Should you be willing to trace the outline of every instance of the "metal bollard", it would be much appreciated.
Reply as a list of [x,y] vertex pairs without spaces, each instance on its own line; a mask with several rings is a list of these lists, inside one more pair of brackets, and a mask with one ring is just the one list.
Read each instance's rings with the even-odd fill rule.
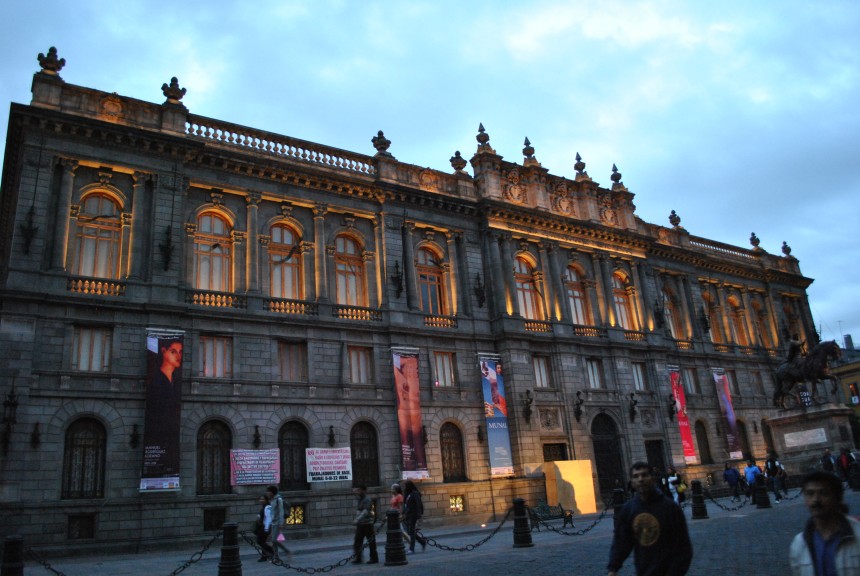
[[386,513],[386,520],[387,522],[386,529],[385,560],[384,565],[389,566],[395,566],[404,565],[408,563],[406,556],[406,550],[403,538],[403,534],[400,522],[400,513],[396,510],[388,510]]
[[514,527],[513,531],[514,541],[514,547],[529,547],[533,546],[529,521],[525,505],[525,500],[521,498],[513,498],[514,516]]
[[7,536],[4,542],[2,566],[0,564],[0,576],[23,576],[24,563],[23,562],[23,537],[18,535]]
[[238,525],[235,523],[225,523],[223,526],[223,538],[221,552],[221,556],[218,567],[218,576],[242,576],[242,566],[239,552],[238,537]]
[[756,475],[756,481],[754,491],[754,500],[757,509],[772,508],[768,495],[766,481],[763,474]]
[[691,481],[692,499],[692,519],[709,519],[704,497],[701,482],[702,481],[696,480]]
[[620,512],[625,502],[625,494],[623,489],[619,488],[615,488],[612,493],[613,515],[613,523],[614,527],[617,524]]

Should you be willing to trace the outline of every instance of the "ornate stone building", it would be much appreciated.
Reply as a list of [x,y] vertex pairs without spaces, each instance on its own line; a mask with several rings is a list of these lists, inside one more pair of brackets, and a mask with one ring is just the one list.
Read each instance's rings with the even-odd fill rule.
[[[52,48],[33,79],[31,104],[12,104],[0,195],[0,356],[0,392],[6,400],[0,461],[1,530],[42,546],[123,547],[181,541],[251,517],[259,488],[229,485],[229,449],[281,448],[281,488],[294,506],[294,521],[310,530],[334,530],[350,524],[351,481],[307,482],[304,460],[305,447],[351,447],[354,479],[381,497],[402,472],[390,349],[404,346],[418,351],[423,434],[430,479],[421,483],[432,522],[484,521],[503,516],[513,497],[544,498],[540,464],[549,460],[591,460],[596,493],[609,494],[634,459],[685,468],[691,478],[704,478],[730,457],[712,372],[721,368],[728,378],[744,455],[764,457],[771,408],[772,372],[789,333],[815,339],[805,290],[809,284],[786,246],[779,257],[760,248],[754,234],[750,250],[690,235],[673,211],[667,227],[638,219],[633,198],[614,166],[608,188],[592,180],[578,154],[572,179],[548,173],[527,140],[521,163],[502,159],[482,126],[469,161],[456,152],[447,173],[396,161],[382,131],[372,138],[375,155],[356,153],[195,115],[180,102],[185,92],[175,78],[162,88],[166,101],[156,104],[66,83],[59,75],[65,63]],[[184,332],[181,438],[181,491],[150,493],[139,492],[146,389],[146,332],[150,327]],[[491,481],[479,361],[486,353],[504,363],[513,474]],[[682,379],[693,446],[683,447],[668,372],[674,366]]]

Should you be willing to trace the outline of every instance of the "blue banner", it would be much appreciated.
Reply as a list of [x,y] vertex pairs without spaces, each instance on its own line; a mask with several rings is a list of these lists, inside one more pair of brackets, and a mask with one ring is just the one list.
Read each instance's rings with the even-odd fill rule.
[[511,475],[514,473],[508,425],[508,412],[502,373],[502,366],[500,361],[490,358],[483,358],[480,362],[482,377],[482,385],[487,431],[487,443],[489,448],[491,476]]

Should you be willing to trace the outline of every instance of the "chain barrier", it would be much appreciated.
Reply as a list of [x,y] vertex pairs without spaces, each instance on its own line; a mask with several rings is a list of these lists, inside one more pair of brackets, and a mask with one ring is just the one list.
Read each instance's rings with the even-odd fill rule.
[[428,537],[419,531],[419,534],[426,539],[427,546],[428,545],[444,551],[471,552],[487,542],[498,533],[513,512],[513,507],[510,507],[505,516],[494,530],[483,539],[474,544],[468,544],[462,547],[450,546],[437,542],[435,539]]
[[169,576],[175,576],[202,559],[205,554],[214,542],[223,536],[223,531],[218,531],[203,547],[202,549],[195,553],[181,566],[169,574]]
[[703,489],[703,495],[713,502],[716,505],[723,510],[730,512],[739,510],[743,508],[752,502],[752,499],[744,495],[744,501],[737,506],[726,506],[722,504],[713,497],[709,490]]
[[527,507],[527,510],[530,516],[535,519],[536,523],[552,532],[567,536],[580,536],[587,533],[597,526],[606,516],[610,508],[605,507],[599,516],[592,524],[585,528],[574,531],[569,531],[562,528],[560,529],[537,517],[533,509]]
[[[336,563],[318,568],[312,567],[304,567],[294,566],[278,558],[271,558],[270,563],[288,570],[293,570],[300,573],[309,574],[326,573],[346,565],[354,559],[354,555],[351,554]],[[262,556],[266,555],[257,542],[256,536],[252,537],[245,532],[241,531],[238,534]],[[362,550],[368,546],[366,542]]]
[[33,560],[42,566],[42,567],[58,576],[66,576],[63,572],[56,569],[52,567],[50,563],[37,554],[32,548],[26,546],[25,551],[29,556]]

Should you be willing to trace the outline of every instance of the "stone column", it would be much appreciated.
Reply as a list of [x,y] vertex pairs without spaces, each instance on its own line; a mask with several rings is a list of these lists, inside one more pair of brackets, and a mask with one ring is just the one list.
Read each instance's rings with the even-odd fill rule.
[[725,285],[720,283],[717,287],[717,292],[720,308],[720,320],[722,324],[723,332],[725,337],[724,341],[730,343],[737,344],[732,337],[732,332],[729,319],[729,306],[725,291]]
[[500,245],[499,240],[500,233],[492,230],[486,232],[487,241],[489,244],[489,254],[490,260],[489,273],[484,283],[491,293],[496,315],[503,316],[507,314],[506,293],[506,282],[504,278]]
[[612,274],[610,268],[610,257],[607,255],[601,255],[599,260],[600,264],[601,279],[603,284],[606,303],[606,319],[609,325],[617,327],[617,320],[614,305]]
[[121,279],[128,276],[129,272],[130,244],[132,232],[133,216],[130,212],[120,212],[121,233],[119,261],[118,278]]
[[197,223],[186,223],[185,226],[186,235],[185,242],[185,285],[193,289],[197,289],[195,258],[195,236],[197,228]]
[[67,253],[71,223],[71,209],[75,178],[75,171],[78,166],[78,162],[74,160],[61,158],[62,174],[60,189],[60,196],[58,201],[56,226],[54,230],[54,251],[52,261],[52,268],[56,270],[65,270],[67,266]]
[[245,198],[247,206],[247,264],[246,268],[247,280],[247,291],[253,293],[259,293],[260,289],[259,280],[259,248],[258,237],[259,233],[258,226],[258,210],[261,199],[261,193],[257,191],[250,191]]
[[302,241],[299,246],[300,256],[302,260],[303,290],[302,299],[309,301],[316,301],[317,297],[315,290],[316,283],[314,273],[314,259],[315,251],[314,242]]
[[471,278],[468,272],[467,259],[467,254],[464,246],[465,238],[463,231],[455,233],[455,246],[458,263],[459,290],[458,288],[459,304],[459,309],[462,314],[470,317],[474,314],[469,290]]
[[260,234],[257,237],[259,259],[260,263],[259,270],[260,281],[259,286],[259,291],[265,294],[269,297],[273,297],[271,289],[271,269],[269,259],[269,244],[272,236]]
[[501,245],[502,272],[509,304],[511,316],[521,317],[513,272],[513,258],[510,245],[511,236],[507,233],[500,233]]
[[147,239],[146,231],[150,228],[144,220],[145,198],[146,183],[151,180],[151,175],[143,172],[135,171],[133,177],[132,221],[129,277],[136,280],[143,280],[143,264],[144,246]]
[[557,308],[556,311],[558,320],[566,324],[572,324],[570,309],[567,299],[567,291],[563,279],[563,275],[559,259],[559,250],[558,245],[553,243],[547,245],[552,276],[551,280],[555,289],[556,296],[555,300]]
[[548,248],[544,242],[538,243],[538,248],[543,280],[543,293],[544,307],[546,312],[545,319],[551,321],[558,319],[557,314],[558,308],[556,304],[558,292],[548,252]]
[[643,263],[641,267],[635,259],[631,264],[632,269],[640,288],[641,296],[641,300],[644,301],[643,312],[643,321],[642,328],[654,329],[655,323],[653,308],[653,298],[651,297],[649,288],[647,284],[647,276],[646,271],[647,263]]
[[770,286],[768,286],[764,298],[766,308],[768,312],[768,326],[771,331],[772,337],[772,341],[774,348],[778,347],[781,340],[779,329],[781,315],[780,317],[777,312],[775,305],[776,297]]
[[682,276],[675,279],[678,286],[678,292],[682,310],[683,318],[683,324],[685,328],[686,337],[692,339],[695,335],[694,325],[696,325],[695,318],[695,313],[692,308],[690,296],[690,290],[688,280],[686,276]]
[[232,235],[233,263],[233,275],[232,290],[227,290],[236,293],[244,293],[247,289],[247,278],[245,278],[243,273],[246,269],[245,252],[242,245],[246,240],[246,236],[245,232],[233,230]]
[[418,310],[420,307],[418,296],[417,286],[415,254],[413,240],[413,234],[415,227],[415,222],[404,222],[402,230],[403,254],[403,277],[407,299],[407,305],[410,310]]
[[[377,276],[373,273],[366,274],[367,290],[367,307],[377,308],[379,304]],[[364,263],[365,270],[372,272],[374,268],[375,253],[370,251],[364,251],[362,255],[362,259]]]
[[630,262],[631,270],[631,275],[632,285],[631,290],[637,310],[636,318],[637,330],[644,330],[647,312],[644,298],[645,290],[645,285],[643,281],[640,287],[636,285],[640,283],[640,276],[638,267],[635,261]]
[[387,247],[385,239],[385,213],[380,211],[373,221],[374,235],[376,247],[376,252],[379,256],[376,260],[375,272],[377,276],[378,298],[381,307],[387,308],[388,304],[388,297],[387,282],[388,278],[387,269]]
[[319,203],[314,206],[313,212],[314,216],[314,262],[315,296],[317,302],[329,302],[328,276],[326,263],[327,261],[327,249],[325,235],[325,216],[328,211],[327,205]]
[[605,301],[605,290],[603,286],[602,276],[602,272],[598,255],[593,252],[591,255],[593,278],[589,283],[589,299],[594,303],[593,308],[597,307],[593,322],[596,325],[608,324],[609,320],[607,309],[607,304]]
[[450,314],[455,316],[460,314],[462,309],[462,299],[460,287],[460,275],[459,256],[457,251],[456,238],[456,233],[448,230],[445,234],[447,246],[448,258],[448,292],[450,296]]
[[740,291],[744,309],[744,314],[745,324],[749,337],[748,336],[749,345],[752,346],[760,345],[762,343],[760,337],[756,331],[755,325],[753,321],[752,314],[753,310],[748,289],[744,287]]

